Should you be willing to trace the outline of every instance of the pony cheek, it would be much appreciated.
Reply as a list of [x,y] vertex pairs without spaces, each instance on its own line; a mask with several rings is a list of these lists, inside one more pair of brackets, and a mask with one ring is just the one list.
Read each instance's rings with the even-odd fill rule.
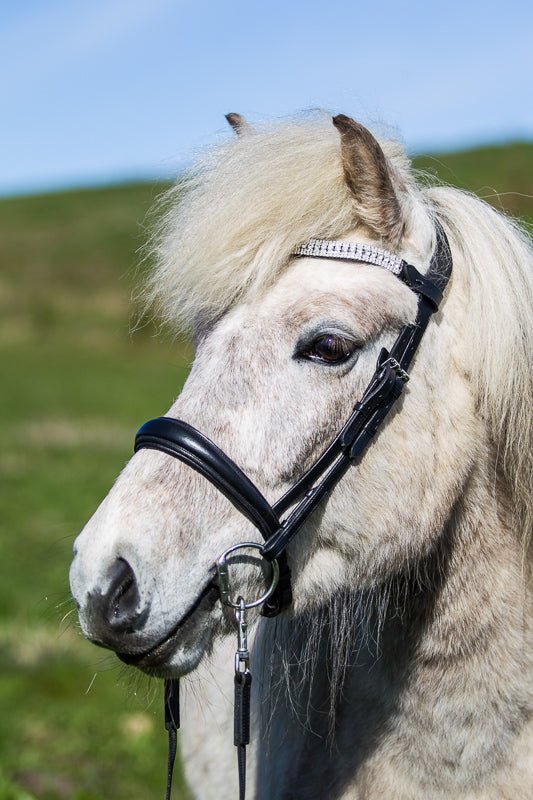
[[291,560],[291,565],[294,593],[293,608],[291,612],[297,613],[319,607],[324,604],[324,586],[327,585],[332,596],[345,590],[349,584],[350,572],[349,564],[342,554],[328,547],[318,547],[305,561],[303,565]]

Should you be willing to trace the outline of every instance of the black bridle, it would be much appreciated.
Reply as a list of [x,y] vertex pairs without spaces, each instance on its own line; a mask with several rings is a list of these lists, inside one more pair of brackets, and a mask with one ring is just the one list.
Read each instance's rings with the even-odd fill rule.
[[[145,423],[138,431],[135,441],[135,451],[145,448],[159,450],[180,460],[204,476],[259,530],[265,541],[261,552],[265,559],[281,561],[281,577],[278,591],[263,608],[263,616],[275,616],[291,602],[290,577],[285,557],[286,548],[304,522],[336,485],[352,464],[357,464],[401,393],[408,376],[408,370],[431,317],[438,307],[451,273],[452,261],[449,245],[441,225],[436,223],[437,242],[427,274],[423,275],[414,267],[403,260],[398,276],[419,298],[415,323],[403,327],[390,352],[381,349],[374,375],[346,423],[324,452],[282,497],[271,505],[248,477],[221,449],[198,430],[187,423],[168,417],[159,417]],[[292,505],[292,511],[282,519]]]
[[[182,461],[205,477],[258,529],[264,540],[260,553],[267,561],[278,561],[280,569],[279,583],[275,592],[263,606],[262,615],[274,617],[291,603],[292,595],[286,548],[307,518],[330,493],[351,466],[358,463],[399,397],[409,377],[408,370],[432,315],[437,311],[452,270],[452,259],[447,237],[440,223],[436,221],[436,244],[427,273],[423,274],[404,260],[385,254],[397,262],[396,275],[419,297],[415,322],[402,328],[389,353],[384,347],[379,354],[375,371],[367,387],[344,426],[326,449],[281,498],[271,505],[244,472],[215,444],[194,427],[182,421],[168,417],[160,417],[146,422],[138,431],[135,441],[135,451],[145,448],[158,450]],[[166,681],[166,722],[171,742],[171,750],[175,748],[175,731],[178,726],[177,682]],[[302,247],[299,254],[330,258],[328,251],[307,252]],[[362,259],[371,263],[381,263],[370,258]],[[170,777],[166,795],[170,797]],[[245,795],[241,778],[241,798]]]

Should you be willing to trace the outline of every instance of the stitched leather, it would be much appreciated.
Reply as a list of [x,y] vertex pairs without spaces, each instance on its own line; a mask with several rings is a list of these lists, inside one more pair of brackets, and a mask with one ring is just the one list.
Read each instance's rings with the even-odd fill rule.
[[167,417],[159,417],[144,423],[138,432],[135,441],[135,451],[144,448],[159,450],[179,459],[200,473],[219,489],[247,519],[255,525],[266,540],[280,526],[279,519],[268,502],[257,488],[235,463],[209,439],[199,431],[183,421]]

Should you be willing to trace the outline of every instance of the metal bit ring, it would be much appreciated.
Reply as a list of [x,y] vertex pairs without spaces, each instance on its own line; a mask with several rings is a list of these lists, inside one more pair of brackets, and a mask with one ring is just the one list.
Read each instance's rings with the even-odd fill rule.
[[276,559],[268,562],[272,568],[272,579],[269,587],[266,592],[254,601],[244,603],[244,607],[240,602],[234,602],[230,595],[231,590],[227,557],[236,551],[243,549],[254,549],[262,551],[262,545],[256,542],[242,542],[228,548],[220,554],[216,561],[216,566],[218,578],[218,583],[221,601],[225,605],[235,609],[247,609],[257,607],[265,603],[273,594],[278,584],[280,571],[278,563]]

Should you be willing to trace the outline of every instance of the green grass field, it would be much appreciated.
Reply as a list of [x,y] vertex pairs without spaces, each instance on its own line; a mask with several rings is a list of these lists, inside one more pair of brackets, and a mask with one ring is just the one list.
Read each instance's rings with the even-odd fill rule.
[[[192,354],[187,344],[156,336],[150,324],[131,334],[136,313],[130,297],[141,279],[139,248],[146,238],[146,216],[161,186],[141,184],[0,201],[0,353],[1,357],[0,428],[0,553],[2,572],[0,591],[0,800],[160,800],[164,794],[166,751],[159,686],[122,667],[115,658],[85,642],[78,631],[68,592],[68,572],[72,540],[105,494],[131,452],[133,433],[141,422],[168,409],[185,377]],[[474,190],[498,207],[533,221],[533,144],[516,145],[417,159],[416,166],[439,175],[441,180]],[[188,797],[178,770],[175,798]]]

